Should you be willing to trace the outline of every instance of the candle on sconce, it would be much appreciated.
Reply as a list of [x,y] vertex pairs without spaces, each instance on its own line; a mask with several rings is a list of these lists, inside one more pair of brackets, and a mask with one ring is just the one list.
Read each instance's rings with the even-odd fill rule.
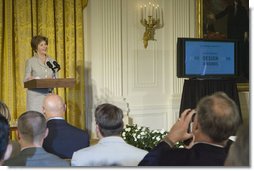
[[160,19],[160,12],[161,10],[158,6],[158,19]]
[[161,7],[161,20],[163,23],[163,9]]
[[156,7],[155,10],[155,18],[157,21],[157,13],[158,7]]
[[154,17],[154,11],[155,5],[153,3],[152,8],[152,17]]
[[159,6],[160,5],[149,2],[148,4],[144,4],[140,6],[141,14],[141,21],[140,19],[141,24],[145,27],[145,31],[143,35],[143,39],[144,47],[147,48],[149,39],[150,40],[157,40],[155,39],[154,38],[156,28],[157,29],[159,29],[163,27],[164,26],[164,22],[159,19],[162,18],[163,20],[163,12],[161,8],[159,8]]
[[148,11],[148,16],[153,16],[151,15],[152,11],[152,7],[151,2],[149,2]]
[[141,13],[141,20],[143,20],[143,8],[142,4],[140,9]]
[[157,5],[156,8],[156,19],[157,19],[161,18],[159,16],[159,5]]
[[146,5],[144,5],[144,17],[146,20]]

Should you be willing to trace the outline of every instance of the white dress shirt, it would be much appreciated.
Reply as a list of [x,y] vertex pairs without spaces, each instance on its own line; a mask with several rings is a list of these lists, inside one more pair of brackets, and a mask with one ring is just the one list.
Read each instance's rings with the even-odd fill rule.
[[110,137],[105,137],[100,140],[97,144],[86,148],[84,148],[75,152],[74,153],[72,157],[71,164],[73,166],[137,166],[147,153],[147,151],[140,149],[126,143],[121,137],[115,136],[108,136]]

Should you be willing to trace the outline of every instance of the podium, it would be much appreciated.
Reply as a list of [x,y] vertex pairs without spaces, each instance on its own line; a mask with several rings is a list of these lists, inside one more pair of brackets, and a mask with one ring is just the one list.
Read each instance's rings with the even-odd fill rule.
[[24,82],[24,88],[32,89],[33,88],[71,88],[75,86],[75,79],[73,78],[59,78],[55,79],[35,79]]

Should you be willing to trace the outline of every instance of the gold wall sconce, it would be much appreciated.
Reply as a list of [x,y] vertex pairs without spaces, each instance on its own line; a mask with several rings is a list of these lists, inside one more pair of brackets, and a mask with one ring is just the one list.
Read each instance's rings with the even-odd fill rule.
[[141,24],[145,27],[145,31],[143,36],[143,40],[144,46],[146,49],[148,45],[148,41],[151,40],[156,41],[156,39],[154,39],[155,31],[157,29],[159,29],[163,27],[164,25],[163,16],[163,12],[162,8],[159,8],[159,5],[152,4],[150,1],[148,5],[142,5],[140,9],[141,13],[141,21],[140,19]]

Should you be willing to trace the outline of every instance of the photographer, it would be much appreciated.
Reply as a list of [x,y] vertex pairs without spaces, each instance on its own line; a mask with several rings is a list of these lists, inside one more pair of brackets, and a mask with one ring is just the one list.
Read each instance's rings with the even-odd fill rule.
[[[228,152],[227,143],[230,136],[235,134],[240,124],[240,116],[235,102],[228,97],[225,93],[217,92],[210,96],[207,96],[201,99],[198,104],[196,110],[187,109],[182,113],[180,118],[173,126],[162,142],[157,145],[154,149],[149,152],[139,164],[141,166],[223,166]],[[175,143],[177,142],[186,140],[192,138],[192,141],[188,147],[189,148],[174,148]],[[192,132],[188,132],[189,126],[191,122],[192,118],[196,112],[192,126]]]

